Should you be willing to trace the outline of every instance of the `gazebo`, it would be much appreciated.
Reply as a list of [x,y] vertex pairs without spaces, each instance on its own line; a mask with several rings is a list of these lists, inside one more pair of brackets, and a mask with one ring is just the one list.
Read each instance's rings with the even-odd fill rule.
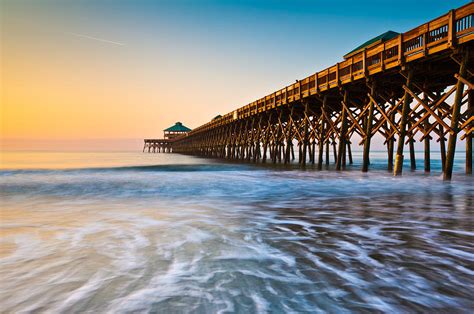
[[186,134],[192,130],[185,126],[180,122],[176,122],[175,125],[172,126],[164,130],[164,139],[172,139],[178,136]]
[[388,31],[384,33],[376,37],[375,37],[370,40],[365,42],[351,51],[345,55],[344,54],[344,59],[346,60],[352,56],[365,49],[365,48],[369,48],[378,44],[389,40],[398,36],[399,36],[399,32],[390,31]]
[[147,151],[150,153],[171,153],[173,149],[172,145],[173,143],[173,139],[181,135],[185,135],[192,130],[185,126],[180,122],[176,122],[174,125],[164,130],[164,138],[160,139],[144,139],[144,143],[143,152]]

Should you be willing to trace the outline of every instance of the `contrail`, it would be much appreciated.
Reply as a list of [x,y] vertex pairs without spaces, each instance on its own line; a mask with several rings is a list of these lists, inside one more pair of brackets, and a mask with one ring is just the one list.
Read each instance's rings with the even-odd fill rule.
[[67,34],[73,35],[79,37],[90,39],[107,43],[123,46],[126,44],[118,42],[117,42],[105,39],[94,37],[82,34],[75,33],[69,32],[64,32]]

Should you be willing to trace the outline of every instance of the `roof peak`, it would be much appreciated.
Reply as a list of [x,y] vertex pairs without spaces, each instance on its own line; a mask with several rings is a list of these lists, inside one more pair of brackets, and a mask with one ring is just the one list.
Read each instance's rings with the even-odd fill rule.
[[384,42],[393,38],[397,37],[400,33],[390,30],[387,31],[365,42],[354,49],[345,55],[344,54],[344,59],[346,59],[364,49],[364,48],[368,48],[381,42]]
[[174,125],[166,129],[163,130],[166,132],[188,132],[192,130],[182,124],[181,122],[176,122]]

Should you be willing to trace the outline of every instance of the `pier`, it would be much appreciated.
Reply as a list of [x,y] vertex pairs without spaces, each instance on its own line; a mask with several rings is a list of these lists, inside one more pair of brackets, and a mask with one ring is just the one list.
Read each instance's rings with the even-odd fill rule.
[[211,121],[190,131],[170,139],[165,145],[172,145],[172,151],[176,153],[253,162],[283,163],[288,164],[297,158],[299,165],[315,164],[321,170],[324,163],[334,162],[337,170],[342,170],[352,163],[352,145],[363,145],[363,160],[362,171],[367,172],[370,167],[369,155],[372,137],[381,135],[387,150],[387,169],[397,176],[401,175],[407,145],[412,169],[416,169],[414,142],[419,141],[424,143],[424,171],[430,172],[430,150],[434,141],[439,144],[445,180],[451,180],[457,140],[465,141],[466,157],[466,174],[472,175],[472,133],[474,125],[473,112],[473,91],[474,27],[473,23],[474,3],[471,2],[404,33],[387,32],[368,41],[344,56],[344,60],[330,67],[299,80],[231,112],[215,118]]
[[163,139],[144,139],[144,143],[143,152],[147,151],[149,153],[169,153],[173,152],[173,144],[174,140],[181,136],[186,136],[191,130],[180,122],[176,122],[175,125],[163,130]]
[[144,139],[144,143],[143,152],[154,153],[170,153],[172,152],[172,148],[171,143],[169,139]]

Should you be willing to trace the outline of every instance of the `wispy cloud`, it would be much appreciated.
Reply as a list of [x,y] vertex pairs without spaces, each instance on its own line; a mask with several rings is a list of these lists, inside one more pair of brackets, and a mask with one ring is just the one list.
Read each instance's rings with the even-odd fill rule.
[[90,36],[83,34],[76,33],[70,32],[63,32],[66,34],[72,35],[78,37],[94,40],[106,43],[122,46],[126,45],[123,43],[118,42],[96,37]]

